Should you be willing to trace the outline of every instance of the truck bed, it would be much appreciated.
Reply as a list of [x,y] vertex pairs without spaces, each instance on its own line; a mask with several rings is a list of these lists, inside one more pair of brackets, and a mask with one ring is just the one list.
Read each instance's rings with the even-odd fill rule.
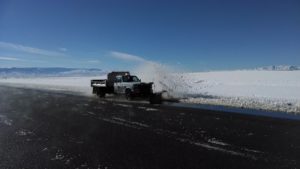
[[94,79],[92,80],[91,81],[91,87],[106,87],[107,85],[107,80],[105,79]]

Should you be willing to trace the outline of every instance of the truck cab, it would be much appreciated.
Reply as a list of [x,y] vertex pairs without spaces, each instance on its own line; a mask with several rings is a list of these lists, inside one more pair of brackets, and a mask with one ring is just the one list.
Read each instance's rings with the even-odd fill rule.
[[121,76],[123,75],[120,75],[116,76],[114,84],[114,89],[115,93],[124,94],[126,93],[126,90],[134,91],[134,85],[141,84],[141,80],[136,76],[128,75]]
[[122,72],[114,72],[108,73],[107,78],[108,79],[95,79],[91,80],[91,86],[93,89],[93,93],[97,95],[102,98],[107,94],[112,94],[125,95],[126,98],[130,100],[136,97],[145,98],[149,98],[150,103],[161,103],[161,93],[153,93],[153,89],[152,88],[153,82],[148,83],[142,82],[141,81],[137,76],[131,75],[130,76],[129,72],[124,71]]

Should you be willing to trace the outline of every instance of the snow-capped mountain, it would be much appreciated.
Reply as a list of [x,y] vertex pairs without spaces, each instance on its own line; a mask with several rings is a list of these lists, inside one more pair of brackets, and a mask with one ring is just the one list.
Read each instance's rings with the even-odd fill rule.
[[49,77],[74,76],[96,76],[101,75],[105,73],[100,69],[93,69],[73,68],[63,68],[57,67],[43,68],[34,67],[30,68],[0,68],[0,77],[4,78],[17,77]]
[[300,70],[300,66],[284,65],[273,66],[275,65],[271,66],[267,66],[258,68],[255,70],[260,70],[275,71],[291,71]]

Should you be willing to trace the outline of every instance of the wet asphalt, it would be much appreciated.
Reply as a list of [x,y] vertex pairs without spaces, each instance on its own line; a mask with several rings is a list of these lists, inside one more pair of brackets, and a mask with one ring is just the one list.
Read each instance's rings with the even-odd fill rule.
[[112,168],[123,169],[157,169],[224,168],[300,168],[300,120],[295,120],[275,118],[190,108],[178,107],[166,105],[150,105],[145,102],[128,102],[120,100],[102,99],[95,97],[87,97],[68,93],[17,88],[0,86],[0,169],[10,169],[71,168],[99,168],[108,169]]

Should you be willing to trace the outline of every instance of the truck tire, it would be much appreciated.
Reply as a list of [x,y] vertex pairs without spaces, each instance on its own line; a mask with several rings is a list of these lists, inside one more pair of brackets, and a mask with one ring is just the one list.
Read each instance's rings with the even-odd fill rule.
[[160,93],[153,93],[155,94],[151,94],[149,100],[150,104],[161,104],[162,102],[162,97]]
[[100,92],[99,95],[99,97],[104,98],[105,96],[105,92]]
[[97,94],[100,98],[104,98],[106,93],[104,92],[106,91],[104,91],[100,89],[101,90],[98,90]]
[[132,100],[133,98],[133,97],[132,93],[130,89],[126,89],[125,92],[125,96],[127,100]]

